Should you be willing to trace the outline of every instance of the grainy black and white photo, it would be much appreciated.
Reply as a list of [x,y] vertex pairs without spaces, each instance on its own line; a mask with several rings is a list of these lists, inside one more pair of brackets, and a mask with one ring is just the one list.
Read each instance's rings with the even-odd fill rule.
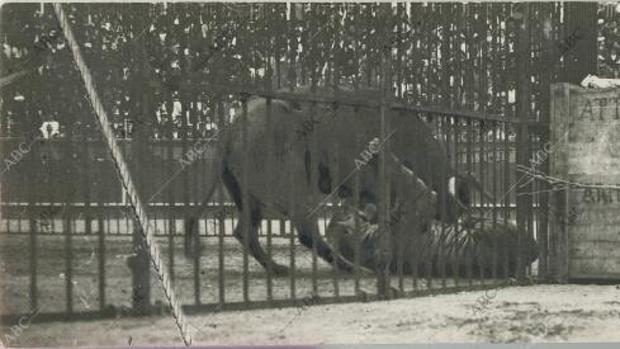
[[444,2],[393,1],[389,2],[222,2],[3,3],[0,12],[0,342],[9,347],[261,345],[607,342],[620,341],[620,130],[620,2]]

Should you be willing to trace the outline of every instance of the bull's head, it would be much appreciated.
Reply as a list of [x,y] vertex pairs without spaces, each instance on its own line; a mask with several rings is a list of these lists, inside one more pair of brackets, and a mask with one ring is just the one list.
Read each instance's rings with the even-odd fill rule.
[[401,163],[397,157],[392,154],[390,158],[390,162],[392,167],[392,175],[391,179],[395,200],[390,212],[389,221],[393,229],[398,230],[404,228],[408,230],[412,229],[421,232],[425,231],[428,227],[436,213],[438,196],[415,172]]
[[[420,178],[415,171],[404,165],[394,154],[390,153],[390,156],[386,156],[386,170],[389,176],[391,191],[391,200],[389,217],[385,220],[390,224],[401,224],[412,227],[420,220],[428,222],[435,217],[438,206],[438,194]],[[381,184],[378,178],[378,170],[375,163],[375,165],[361,171],[362,189],[359,205],[363,215],[370,223],[377,223],[378,215],[376,209],[379,205],[378,199],[382,194],[379,188]]]
[[446,195],[439,197],[437,205],[437,212],[436,219],[448,223],[454,223],[467,212],[471,209],[476,193],[480,193],[487,200],[492,200],[492,196],[484,189],[479,180],[469,173],[457,173],[448,177],[443,190]]
[[[435,214],[437,199],[437,194],[418,177],[415,172],[402,164],[396,156],[390,154],[386,159],[386,170],[389,176],[391,191],[391,202],[389,214],[385,218],[387,229],[382,229],[377,225],[378,213],[376,196],[369,196],[364,200],[359,202],[359,206],[352,209],[352,205],[347,205],[348,212],[353,212],[357,221],[338,217],[331,221],[326,234],[342,255],[351,261],[355,260],[355,241],[360,241],[359,260],[362,266],[372,269],[395,262],[395,258],[403,255],[396,252],[406,246],[411,247],[413,238],[418,237],[427,231]],[[377,180],[375,171],[367,171],[366,181]],[[365,225],[359,222],[365,220]]]

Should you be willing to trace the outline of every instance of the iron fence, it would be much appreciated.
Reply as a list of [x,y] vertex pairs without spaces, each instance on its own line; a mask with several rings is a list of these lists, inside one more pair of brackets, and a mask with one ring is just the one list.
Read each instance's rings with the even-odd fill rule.
[[[212,160],[218,141],[210,140],[149,140],[140,157],[139,148],[126,141],[124,148],[136,168],[141,167],[140,185],[149,201],[149,217],[158,230],[160,243],[164,244],[170,274],[184,300],[195,300],[184,307],[188,312],[206,309],[235,309],[280,305],[376,299],[376,275],[364,271],[358,259],[354,273],[344,273],[320,258],[315,248],[305,248],[297,239],[296,227],[281,213],[265,212],[259,227],[259,240],[270,257],[291,269],[286,277],[264,269],[252,258],[245,232],[240,244],[234,237],[235,226],[243,217],[221,185],[199,217],[197,236],[186,235],[186,223],[191,212],[195,212],[206,194],[205,184],[213,173]],[[21,256],[30,255],[30,269],[9,286],[12,290],[30,289],[30,304],[14,303],[13,314],[64,295],[65,305],[57,301],[40,320],[57,316],[79,318],[90,311],[100,315],[133,312],[131,303],[138,273],[145,273],[128,267],[135,252],[130,241],[135,232],[120,186],[101,143],[96,139],[38,140],[32,145],[29,156],[3,177],[2,228],[6,234],[3,254],[6,258],[18,251]],[[388,109],[405,117],[420,118],[430,125],[436,138],[444,141],[451,166],[479,178],[482,190],[472,195],[470,215],[481,218],[478,230],[500,233],[506,224],[515,224],[517,207],[514,135],[519,123],[490,115],[392,103]],[[529,275],[541,275],[540,264],[502,258],[526,247],[496,240],[491,248],[490,267],[481,268],[480,256],[439,251],[446,256],[410,256],[419,259],[409,271],[397,268],[389,277],[396,296],[420,295],[451,290],[497,286],[516,276],[511,263],[521,263],[516,269],[527,269]],[[380,111],[378,102],[309,96],[302,94],[255,92],[268,100],[324,105],[335,110],[347,107]],[[534,238],[539,242],[544,233],[534,207],[527,209],[527,225],[518,227],[518,241]],[[332,215],[343,207],[341,200],[335,196],[318,209],[320,232],[324,238]],[[448,237],[463,229],[462,220],[451,224],[433,223],[432,234]],[[204,142],[204,149],[186,167],[179,161],[197,141]],[[4,149],[15,148],[20,139],[4,140]],[[186,259],[188,241],[198,252]],[[286,168],[265,168],[266,176]],[[290,177],[292,188],[305,179]],[[545,256],[544,245],[540,244],[536,254]],[[161,298],[157,288],[153,287],[153,299]],[[327,142],[321,135],[311,135],[316,141]],[[60,280],[65,285],[47,286]],[[353,197],[360,199],[359,186]],[[248,166],[245,171],[251,176],[253,170]],[[411,148],[411,156],[416,156],[416,150]],[[290,200],[301,200],[291,195]]]
[[[248,6],[249,21],[235,19],[224,5],[152,5],[147,10],[169,24],[180,13],[192,13],[182,23],[199,13],[206,27],[191,27],[190,34],[205,38],[209,28],[224,28],[221,18],[244,23],[235,27],[239,45],[220,49],[224,58],[260,56],[251,62],[240,59],[244,74],[235,75],[221,59],[206,70],[192,61],[182,68],[199,76],[189,89],[175,72],[160,68],[154,76],[165,83],[155,88],[107,68],[131,51],[85,49],[85,56],[100,84],[107,104],[119,110],[116,128],[142,195],[167,260],[167,267],[188,312],[210,309],[242,309],[289,304],[312,304],[393,297],[423,295],[457,290],[493,287],[531,275],[544,279],[548,269],[545,185],[517,175],[516,164],[526,165],[545,140],[548,83],[558,77],[563,61],[517,36],[519,13],[530,19],[529,38],[545,42],[562,39],[561,3],[536,6],[528,13],[515,4],[414,4],[395,7],[297,4],[288,20],[283,5]],[[429,233],[415,232],[409,242],[414,251],[429,236],[454,242],[477,231],[495,237],[483,252],[442,249],[428,253],[411,253],[407,271],[399,254],[394,269],[384,274],[363,269],[359,257],[352,258],[353,271],[340,272],[337,259],[325,260],[317,246],[297,239],[298,227],[288,219],[297,213],[263,210],[257,238],[267,257],[290,269],[285,276],[262,266],[253,257],[248,225],[241,224],[241,235],[233,233],[240,221],[251,221],[251,211],[238,212],[230,194],[221,184],[198,216],[197,234],[187,234],[188,223],[208,193],[207,183],[219,174],[214,171],[219,135],[231,125],[231,115],[247,119],[249,97],[265,99],[265,104],[302,104],[333,111],[349,108],[376,115],[381,131],[373,135],[385,140],[392,132],[385,114],[424,120],[437,140],[443,141],[449,166],[477,179],[481,186],[470,196],[470,210],[459,221],[432,225]],[[153,311],[163,298],[157,286],[150,287],[148,263],[140,263],[139,241],[123,193],[97,129],[89,122],[73,122],[90,112],[76,89],[57,92],[71,102],[64,111],[66,128],[57,139],[13,137],[28,128],[38,109],[11,102],[1,113],[2,157],[15,163],[2,176],[0,230],[3,234],[2,258],[15,277],[4,286],[3,298],[28,290],[28,297],[14,297],[4,303],[9,317],[45,305],[45,312],[37,316],[37,321]],[[389,231],[391,186],[387,141],[385,151],[377,153],[379,231]],[[247,188],[256,174],[251,131],[243,127],[237,137],[246,151],[241,152],[238,196],[246,203],[257,195]],[[318,208],[319,236],[326,237],[331,218],[344,207],[337,195],[332,195]],[[308,181],[315,182],[321,171],[315,165],[305,177],[291,173],[280,185],[295,188]],[[126,19],[144,15],[139,7],[127,12],[88,4],[89,11],[111,17],[120,11]],[[353,207],[361,208],[361,179],[355,174],[347,187]],[[384,83],[373,98],[348,97],[339,90],[355,90]],[[321,148],[321,142],[338,142],[302,128],[310,152]],[[175,59],[149,30],[147,44],[153,55]],[[64,59],[46,73],[51,79],[74,78]],[[427,183],[440,174],[423,163],[411,169],[424,174]],[[196,52],[195,42],[172,32],[173,42]],[[329,90],[331,94],[295,93],[302,84]],[[333,43],[352,37],[354,56],[348,46],[315,44],[314,38]],[[78,41],[89,42],[98,36],[97,29],[78,32]],[[393,24],[395,40],[376,34],[387,23]],[[89,23],[93,20],[75,6],[72,14],[78,22]],[[420,151],[414,147],[401,161],[415,164]],[[29,153],[17,160],[12,154],[26,141]],[[539,259],[532,264],[522,252],[535,248]],[[268,134],[277,129],[267,112],[264,120]],[[460,209],[444,202],[439,217]],[[352,149],[338,147],[330,157],[339,159]],[[267,177],[292,168],[265,167]],[[304,199],[292,191],[284,198],[289,204]],[[273,155],[275,145],[268,141],[264,153]],[[372,137],[354,145],[362,152]],[[24,97],[28,100],[45,90],[43,86]],[[386,40],[394,45],[386,55],[382,43]],[[544,38],[544,24],[550,24],[549,38]],[[355,27],[364,29],[352,34],[342,29]],[[176,120],[170,117],[179,105],[181,112]],[[473,226],[464,226],[464,218],[473,218]],[[354,164],[357,154],[341,161]],[[146,64],[129,57],[132,66]],[[46,100],[51,111],[61,107]],[[543,72],[533,68],[538,65],[552,69]],[[220,87],[229,79],[236,85]],[[519,59],[528,63],[517,69]],[[22,114],[29,117],[13,123]],[[114,104],[117,96],[125,102]],[[142,116],[155,114],[157,120]],[[535,238],[536,247],[527,244]],[[167,105],[159,110],[152,105]]]

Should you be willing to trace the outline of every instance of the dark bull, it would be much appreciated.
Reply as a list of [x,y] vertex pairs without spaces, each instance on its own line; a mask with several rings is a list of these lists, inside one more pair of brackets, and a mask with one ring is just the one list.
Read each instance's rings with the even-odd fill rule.
[[[262,266],[277,274],[284,274],[288,268],[276,264],[264,251],[258,240],[257,233],[264,209],[268,208],[289,218],[297,231],[300,242],[308,248],[316,247],[317,254],[329,263],[336,262],[340,269],[353,270],[351,262],[335,254],[318,232],[318,209],[326,200],[326,196],[335,195],[349,201],[354,195],[354,171],[359,173],[361,202],[376,203],[379,195],[378,164],[376,155],[358,170],[354,161],[369,142],[380,137],[380,120],[377,108],[342,105],[336,107],[303,102],[289,102],[273,98],[269,104],[265,98],[253,98],[248,101],[245,126],[240,116],[221,132],[215,158],[209,160],[216,173],[206,185],[207,195],[201,206],[205,208],[220,178],[240,212],[239,217],[245,217],[244,210],[250,210],[248,250]],[[394,125],[395,130],[388,130],[391,156],[386,156],[386,172],[394,183],[413,183],[419,178],[438,194],[434,211],[437,218],[449,223],[455,222],[470,202],[469,196],[472,182],[458,175],[451,166],[443,143],[434,137],[431,129],[419,116],[390,111],[388,115],[390,125]],[[338,91],[338,98],[361,101],[376,99],[377,91]],[[195,228],[195,218],[203,209],[199,209],[187,220],[185,237],[190,240]],[[247,132],[247,149],[254,150],[248,164],[244,164],[243,126]],[[243,242],[243,223],[241,220],[234,231],[234,236]],[[248,171],[248,188],[241,188],[242,171]],[[409,220],[415,220],[418,212],[414,209],[407,216]],[[243,189],[248,191],[249,202],[242,202]],[[319,90],[316,95],[329,95],[329,90]],[[301,89],[298,95],[307,96],[310,90]],[[403,203],[414,207],[415,203],[408,203],[402,196]],[[309,121],[314,126],[308,131]],[[271,126],[266,125],[269,116]],[[393,190],[393,198],[399,194]]]

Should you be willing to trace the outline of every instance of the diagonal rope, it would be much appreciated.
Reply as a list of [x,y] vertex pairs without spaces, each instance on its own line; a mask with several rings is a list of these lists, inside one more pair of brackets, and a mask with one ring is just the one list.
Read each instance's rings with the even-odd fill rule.
[[620,189],[620,185],[610,184],[593,184],[583,183],[572,181],[557,177],[552,176],[545,173],[541,171],[533,169],[520,165],[518,165],[516,170],[523,173],[527,176],[543,181],[545,181],[553,185],[562,184],[572,186],[577,188],[594,189],[613,189],[617,190]]
[[165,296],[171,307],[173,317],[186,346],[191,346],[191,338],[188,326],[173,288],[169,277],[164,267],[157,243],[154,239],[154,230],[148,220],[144,206],[138,195],[137,191],[130,174],[122,153],[115,140],[114,133],[102,103],[96,91],[92,76],[86,64],[72,31],[68,20],[60,3],[54,3],[53,7],[61,27],[66,38],[85,85],[88,95],[105,138],[114,163],[122,184],[127,193],[135,217],[139,224],[140,231],[144,237],[146,245],[150,253],[150,259],[161,283]]

